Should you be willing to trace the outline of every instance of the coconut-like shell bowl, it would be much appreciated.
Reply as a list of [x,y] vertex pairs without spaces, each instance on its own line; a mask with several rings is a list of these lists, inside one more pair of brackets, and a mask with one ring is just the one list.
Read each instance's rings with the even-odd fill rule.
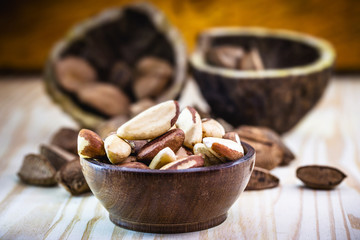
[[[149,3],[134,3],[122,7],[109,9],[74,26],[63,39],[58,42],[52,50],[45,68],[45,85],[50,96],[58,104],[83,127],[94,128],[101,122],[114,116],[127,114],[126,109],[120,112],[122,105],[128,105],[138,101],[133,91],[136,66],[145,57],[154,57],[168,63],[172,69],[171,78],[161,92],[151,96],[154,103],[177,98],[185,81],[187,69],[187,58],[185,45],[179,32],[170,23],[163,14]],[[115,94],[119,98],[113,87],[120,89],[126,97],[127,101],[120,102],[109,97],[105,100],[100,98],[105,95]],[[90,82],[101,83],[99,92],[95,94],[79,92],[88,86]],[[62,69],[66,67],[71,69],[59,77],[59,62],[67,58],[71,58]],[[92,97],[91,94],[103,102],[99,108],[99,101],[93,100],[91,105],[88,99]],[[70,87],[64,87],[60,80],[62,76]],[[108,114],[110,107],[115,108],[115,114]]]
[[115,224],[121,227],[137,231],[157,233],[175,233],[197,231],[216,226],[226,220],[229,209],[246,187],[254,167],[255,159],[255,151],[251,146],[243,142],[245,156],[235,161],[213,166],[179,170],[155,170],[126,168],[108,164],[92,159],[81,159],[82,169],[87,182],[92,192],[109,213],[110,220]]
[[[242,124],[266,126],[271,128],[280,133],[290,130],[318,101],[322,95],[330,78],[335,58],[335,53],[333,48],[327,41],[307,35],[284,30],[274,30],[259,28],[244,28],[231,27],[227,28],[214,28],[200,33],[197,47],[190,60],[193,76],[200,87],[201,91],[211,108],[213,115],[224,119],[235,127]],[[220,67],[212,64],[208,60],[207,53],[212,47],[225,46],[239,46],[246,50],[256,48],[265,67],[261,70],[245,70]]]

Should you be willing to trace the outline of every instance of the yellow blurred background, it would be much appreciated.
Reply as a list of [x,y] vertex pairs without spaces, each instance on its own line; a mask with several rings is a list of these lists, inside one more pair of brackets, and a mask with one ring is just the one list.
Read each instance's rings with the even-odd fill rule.
[[[338,55],[336,66],[337,71],[360,71],[360,1],[356,0],[333,1],[311,0],[244,0],[240,1],[234,0],[200,0],[196,1],[184,0],[170,0],[166,1],[156,0],[149,0],[156,6],[163,11],[168,18],[181,32],[185,40],[190,54],[196,42],[196,37],[199,32],[207,28],[222,26],[259,26],[273,28],[289,29],[307,33],[327,39],[334,45]],[[86,0],[75,1],[71,0],[0,0],[0,72],[14,72],[41,71],[51,48],[56,41],[66,34],[70,27],[76,23],[94,15],[106,8],[123,5],[132,2],[127,0]]]

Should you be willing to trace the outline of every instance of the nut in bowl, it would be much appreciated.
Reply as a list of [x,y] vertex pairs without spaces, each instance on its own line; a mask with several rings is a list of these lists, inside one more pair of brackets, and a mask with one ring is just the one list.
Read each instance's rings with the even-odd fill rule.
[[[137,153],[123,146],[124,142],[116,146],[122,146],[120,151],[115,145],[117,141],[112,141],[112,144],[99,144],[100,140],[95,133],[87,134],[88,130],[84,129],[80,131],[78,141],[78,149],[85,178],[92,192],[107,210],[111,221],[117,225],[128,229],[145,232],[162,233],[175,233],[196,231],[206,229],[220,224],[226,219],[228,210],[246,187],[255,164],[255,151],[251,146],[245,143],[219,137],[211,136],[210,131],[202,132],[202,121],[195,115],[199,114],[189,106],[180,113],[177,101],[168,101],[154,106],[143,112],[119,127],[116,136],[110,135],[110,139],[117,137],[126,142],[142,141],[150,139]],[[222,131],[212,131],[218,134]],[[111,157],[106,156],[111,151]],[[97,158],[92,157],[93,152]],[[130,148],[135,145],[129,144]],[[118,156],[114,157],[118,151]]]
[[335,58],[335,52],[333,48],[327,41],[311,36],[284,30],[275,30],[259,28],[232,28],[217,28],[206,30],[200,34],[198,45],[190,60],[193,76],[200,87],[202,94],[211,107],[213,115],[222,118],[234,126],[238,126],[243,124],[269,127],[279,133],[288,131],[316,104],[324,91],[330,77]]

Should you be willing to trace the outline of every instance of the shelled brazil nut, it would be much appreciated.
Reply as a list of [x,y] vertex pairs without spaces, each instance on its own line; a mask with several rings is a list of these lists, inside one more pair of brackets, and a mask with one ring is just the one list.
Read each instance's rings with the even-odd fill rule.
[[195,109],[191,107],[186,107],[180,112],[179,105],[177,101],[170,100],[156,105],[140,113],[120,126],[115,133],[108,136],[103,140],[97,133],[87,129],[83,129],[79,132],[78,139],[78,153],[80,157],[94,159],[121,167],[148,169],[171,170],[177,170],[215,165],[237,160],[244,156],[244,150],[241,144],[239,136],[235,133],[230,134],[234,139],[229,137],[225,138],[225,131],[222,125],[214,119],[202,119]]

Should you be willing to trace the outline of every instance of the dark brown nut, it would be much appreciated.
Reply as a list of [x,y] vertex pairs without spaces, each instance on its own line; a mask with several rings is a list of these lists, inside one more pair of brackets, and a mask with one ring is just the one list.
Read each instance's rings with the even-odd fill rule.
[[217,121],[213,119],[209,118],[204,118],[206,119],[202,119],[202,137],[214,137],[221,138],[225,135],[225,131],[223,126]]
[[76,158],[78,156],[66,151],[59,147],[52,145],[46,145],[44,144],[40,146],[40,154],[46,158],[52,165],[55,169],[57,171],[64,165],[69,162]]
[[170,64],[166,61],[162,59],[155,57],[145,57],[141,59],[140,60],[136,66],[136,74],[139,76],[153,76],[159,78],[165,79],[169,79],[171,78],[173,74],[173,70]]
[[192,152],[184,147],[180,147],[178,151],[177,150],[175,154],[177,159],[179,159],[192,155]]
[[192,155],[185,158],[177,160],[173,162],[167,164],[160,168],[160,170],[177,170],[193,168],[200,167],[204,166],[204,160],[201,155]]
[[133,75],[131,70],[127,63],[122,61],[118,61],[113,65],[110,73],[109,82],[113,84],[119,88],[127,92],[131,90],[131,86],[132,80]]
[[227,132],[223,137],[224,139],[228,139],[233,141],[239,144],[241,144],[240,138],[238,134],[235,132]]
[[57,182],[69,192],[73,195],[78,195],[83,193],[90,192],[89,186],[88,185],[83,175],[80,163],[79,158],[76,159],[66,164],[57,172],[56,177]]
[[202,123],[199,115],[194,108],[190,107],[186,107],[186,108],[182,110],[180,114],[176,123],[177,128],[181,129],[184,131],[185,135],[184,146],[188,147],[191,150],[196,143],[200,143],[202,140]]
[[21,167],[18,173],[20,180],[25,183],[33,185],[50,186],[54,185],[57,183],[55,179],[56,170],[50,162],[44,156],[36,154],[27,154],[24,159]]
[[211,48],[207,53],[207,59],[209,63],[219,67],[231,68],[232,69],[237,69],[244,55],[244,51],[243,48],[235,46],[227,45],[223,45],[225,46],[220,46]]
[[122,163],[115,166],[130,168],[145,169],[150,169],[149,167],[142,163],[138,162],[124,162],[126,163]]
[[59,129],[53,136],[51,142],[52,145],[55,145],[65,150],[74,154],[77,154],[77,139],[79,130],[64,127],[64,128]]
[[115,134],[114,134],[107,137],[104,142],[104,146],[108,159],[112,164],[116,164],[120,163],[126,159],[131,153],[131,148],[129,144],[127,142],[120,138]]
[[134,103],[130,105],[130,116],[133,117],[144,111],[153,106],[156,104],[154,101],[148,98],[144,98],[146,99],[138,100],[140,101]]
[[282,141],[280,136],[272,130],[268,128],[264,127],[246,126],[242,126],[233,131],[238,133],[241,139],[246,142],[253,146],[256,152],[256,166],[270,170],[281,164],[283,165],[287,164],[295,158],[292,152],[285,145]]
[[64,89],[70,92],[74,93],[87,84],[96,82],[97,75],[95,69],[87,62],[84,59],[72,56],[71,56],[58,60],[55,64],[56,72],[59,84]]
[[262,168],[254,167],[253,171],[248,184],[245,190],[260,190],[272,188],[277,187],[279,184],[279,179],[275,176],[271,174],[268,170]]
[[184,142],[185,136],[184,132],[180,129],[174,129],[172,130],[171,130],[159,137],[154,139],[143,146],[142,148],[138,153],[137,157],[138,161],[144,162],[146,164],[150,164],[150,163],[155,156],[163,149],[167,147],[169,147],[173,152],[177,152]]
[[223,160],[224,158],[228,161],[233,161],[238,159],[244,156],[244,152],[243,147],[239,144],[231,140],[227,139],[208,137],[207,137],[203,139],[203,141],[204,145],[209,149],[211,149],[215,155],[219,158]]
[[204,166],[208,166],[217,165],[223,163],[223,161],[217,157],[213,151],[205,146],[203,143],[198,143],[194,146],[193,150],[195,155],[200,155],[203,157],[204,161]]
[[333,167],[322,165],[309,165],[307,166],[303,166],[298,168],[296,172],[297,177],[308,187],[316,189],[331,189],[335,187],[341,183],[346,177],[344,173],[338,169]]
[[98,158],[102,158],[106,155],[104,147],[104,143],[100,136],[98,135],[94,132],[90,130],[86,129],[82,129],[79,133],[78,138],[78,155],[83,158],[92,158],[96,159]]
[[120,126],[129,120],[129,118],[125,115],[121,115],[110,118],[109,120],[107,120],[102,122],[95,128],[95,132],[103,139],[115,132],[119,127]]
[[118,88],[113,85],[104,83],[95,83],[88,85],[84,86],[77,91],[77,96],[80,101],[85,104],[110,117],[123,114],[128,114],[130,101],[126,95]]
[[149,165],[149,168],[152,169],[159,169],[165,165],[172,162],[176,161],[176,157],[174,152],[168,147],[165,148],[158,152],[158,154],[154,157]]
[[157,137],[165,133],[174,125],[178,118],[179,114],[179,106],[177,101],[171,100],[156,105],[146,110],[119,127],[117,131],[117,135],[122,138],[128,140],[143,140],[152,139]]
[[164,90],[167,85],[169,81],[169,80],[165,78],[161,78],[154,76],[143,76],[141,77],[136,79],[134,84],[133,86],[133,90],[137,99],[151,98],[151,97],[155,98],[157,96]]
[[131,153],[137,155],[138,155],[139,151],[142,149],[144,145],[148,143],[148,140],[127,140],[127,141],[131,147]]
[[264,68],[264,66],[259,52],[258,49],[254,48],[252,48],[249,52],[244,55],[240,62],[239,67],[242,70],[263,70]]

